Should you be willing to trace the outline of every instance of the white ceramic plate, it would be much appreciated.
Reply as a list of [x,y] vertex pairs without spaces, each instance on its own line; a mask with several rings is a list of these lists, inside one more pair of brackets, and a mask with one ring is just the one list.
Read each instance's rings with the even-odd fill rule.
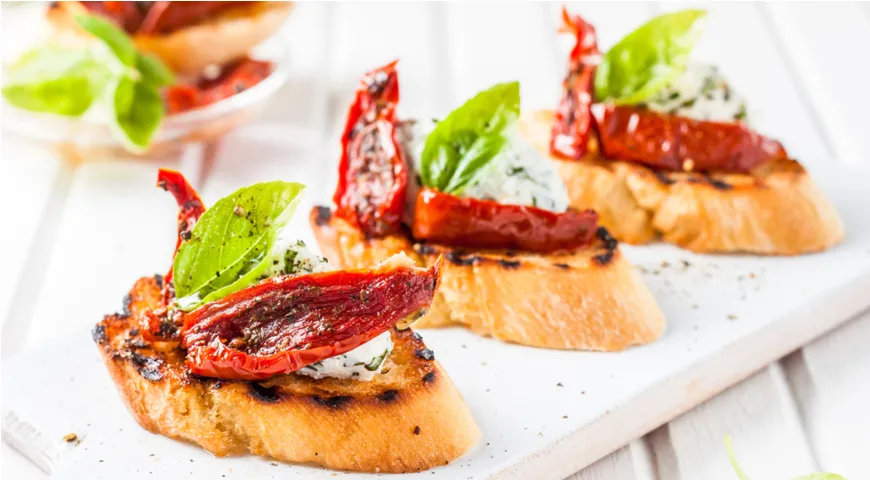
[[[256,59],[274,62],[274,70],[269,76],[254,86],[240,93],[206,106],[182,113],[165,117],[145,155],[158,155],[177,148],[187,142],[206,141],[220,136],[248,121],[262,109],[268,99],[278,91],[288,78],[290,61],[288,48],[277,37],[273,36],[252,50],[251,56]],[[58,146],[79,157],[90,160],[109,157],[127,157],[132,156],[113,135],[108,123],[102,119],[85,116],[74,118],[53,114],[33,112],[17,108],[1,99],[3,111],[0,121],[5,131],[52,146]],[[3,63],[10,63],[23,52],[25,46],[39,44],[41,38],[47,35],[39,31],[44,29],[44,6],[32,6],[15,18],[28,27],[25,39],[15,39],[13,48],[3,51]],[[21,30],[21,26],[2,33],[2,39],[9,39]]]

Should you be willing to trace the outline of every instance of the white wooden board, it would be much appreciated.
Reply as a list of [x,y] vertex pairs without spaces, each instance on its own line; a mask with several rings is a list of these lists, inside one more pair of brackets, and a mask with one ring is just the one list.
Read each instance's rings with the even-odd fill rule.
[[[670,324],[660,342],[616,354],[553,351],[515,346],[480,338],[460,329],[424,331],[424,337],[464,395],[483,431],[483,441],[472,453],[450,465],[407,477],[444,478],[526,478],[530,475],[561,478],[611,452],[870,305],[870,218],[870,197],[866,193],[870,172],[833,167],[815,175],[835,201],[849,231],[846,242],[825,253],[794,258],[693,255],[665,245],[625,249],[630,259],[642,269]],[[59,441],[66,432],[75,432],[85,440],[66,454],[69,463],[60,478],[73,478],[87,471],[89,478],[115,478],[122,468],[131,479],[189,470],[204,478],[216,473],[242,478],[270,474],[300,474],[311,478],[328,477],[332,472],[311,468],[272,464],[255,458],[215,459],[199,449],[144,432],[133,422],[119,401],[85,329],[74,328],[57,344],[3,365],[3,406],[13,408]],[[110,282],[119,300],[124,285],[133,281],[112,273],[88,288],[96,289]],[[154,263],[151,271],[165,268],[155,255],[140,256],[138,263]],[[106,300],[87,309],[112,310],[119,303]],[[141,200],[150,202],[162,195],[142,191]],[[108,270],[115,255],[110,251],[102,262]],[[116,249],[125,253],[130,243],[119,240]],[[80,324],[87,319],[76,318],[69,323]],[[297,178],[289,170],[284,178]]]

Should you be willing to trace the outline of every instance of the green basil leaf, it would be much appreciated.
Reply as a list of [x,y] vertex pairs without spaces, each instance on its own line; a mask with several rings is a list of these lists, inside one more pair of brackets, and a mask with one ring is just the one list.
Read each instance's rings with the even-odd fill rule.
[[159,126],[164,115],[164,105],[161,97],[154,88],[142,82],[136,82],[127,77],[122,76],[114,79],[112,90],[109,100],[113,118],[112,130],[128,149],[136,152],[144,150],[150,143]]
[[447,193],[458,194],[476,178],[493,159],[506,142],[502,133],[518,119],[520,110],[520,94],[518,81],[498,84],[476,95],[439,122],[428,136],[421,157],[421,178],[424,185]]
[[742,469],[738,463],[734,452],[731,437],[730,435],[725,435],[725,443],[726,449],[731,465],[739,479],[740,480],[750,480],[750,478]]
[[461,157],[455,172],[443,191],[447,193],[459,194],[476,179],[478,174],[484,171],[484,167],[498,154],[507,141],[505,137],[501,135],[494,136],[479,136],[470,144]]
[[596,72],[594,82],[596,98],[600,101],[611,101],[617,104],[636,104],[650,98],[686,69],[690,54],[702,32],[707,13],[702,10],[686,10],[658,16],[629,34],[604,54]]
[[98,62],[87,50],[69,50],[52,46],[38,48],[27,52],[6,69],[6,80],[2,90],[3,96],[13,105],[27,110],[73,116],[78,116],[84,113],[101,94],[110,75],[108,68]]
[[136,49],[132,41],[126,33],[111,22],[101,17],[93,15],[77,15],[75,18],[79,25],[91,34],[106,44],[122,64],[132,67],[136,65],[137,55]]
[[[740,480],[750,480],[749,476],[742,470],[737,461],[733,449],[732,441],[730,435],[725,435],[725,445],[728,456],[734,470]],[[792,480],[846,480],[845,478],[837,474],[829,473],[814,473],[793,478]]]
[[125,118],[130,114],[136,92],[135,90],[136,82],[128,77],[117,77],[113,79],[112,97],[113,103],[112,110],[116,118]]
[[245,187],[220,200],[205,212],[195,225],[190,238],[180,246],[173,265],[175,288],[179,306],[186,310],[194,309],[204,302],[214,301],[257,282],[268,267],[269,254],[280,231],[292,217],[304,186],[297,183],[274,181]]
[[168,85],[173,84],[175,80],[173,73],[159,58],[151,54],[139,53],[136,60],[136,67],[142,76],[141,80],[152,87],[157,88]]
[[842,476],[837,474],[829,473],[815,473],[813,474],[805,475],[793,478],[793,480],[847,480]]

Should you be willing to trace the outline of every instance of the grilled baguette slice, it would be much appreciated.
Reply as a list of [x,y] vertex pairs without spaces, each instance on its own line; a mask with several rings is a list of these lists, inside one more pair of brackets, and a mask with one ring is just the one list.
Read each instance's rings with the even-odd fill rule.
[[[185,75],[199,75],[208,65],[222,65],[247,55],[250,50],[273,34],[289,14],[294,4],[290,2],[254,2],[223,10],[197,23],[166,34],[135,34],[133,39],[138,49],[158,56],[175,72]],[[55,27],[55,41],[64,45],[79,44],[92,40],[75,22],[75,16],[88,11],[78,2],[54,2],[47,12],[48,21]]]
[[657,172],[635,163],[604,160],[596,156],[597,147],[592,140],[589,158],[579,161],[567,161],[548,156],[552,111],[535,111],[524,115],[520,121],[521,132],[543,154],[550,158],[567,186],[571,206],[580,209],[591,208],[599,212],[599,221],[620,240],[635,244],[642,244],[660,239],[692,251],[705,253],[736,252],[776,255],[796,255],[824,250],[838,243],[845,236],[842,223],[832,204],[816,186],[798,162],[791,160],[775,161],[759,166],[749,174],[717,173],[706,175],[695,172]]
[[616,242],[604,229],[599,229],[594,245],[575,251],[548,255],[500,250],[468,250],[429,244],[414,244],[409,235],[395,235],[382,238],[368,238],[359,230],[343,220],[332,215],[328,207],[315,207],[311,213],[311,224],[322,251],[330,262],[346,269],[371,266],[401,251],[415,259],[418,265],[431,265],[443,254],[442,280],[429,312],[414,324],[418,329],[462,325],[481,335],[520,344],[547,348],[616,351],[635,345],[650,343],[660,336],[664,327],[663,314],[635,268],[624,258]]
[[448,463],[470,449],[481,434],[461,395],[418,336],[409,330],[392,331],[394,350],[384,364],[384,373],[369,382],[333,379],[318,380],[293,374],[279,376],[258,382],[216,380],[190,375],[184,364],[184,351],[173,344],[144,342],[139,334],[138,319],[144,312],[159,305],[161,278],[155,277],[138,280],[127,298],[124,313],[106,316],[94,329],[94,339],[123,400],[139,424],[151,432],[195,443],[217,456],[250,453],[267,456],[286,462],[317,464],[328,468],[372,472],[413,472]]

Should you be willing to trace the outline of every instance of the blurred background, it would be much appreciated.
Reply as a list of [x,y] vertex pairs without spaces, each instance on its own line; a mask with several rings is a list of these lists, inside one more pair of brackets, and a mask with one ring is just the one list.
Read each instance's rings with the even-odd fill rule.
[[[90,154],[80,145],[46,143],[38,134],[42,126],[23,133],[8,124],[10,108],[4,104],[4,125],[0,137],[0,205],[5,206],[0,248],[6,254],[0,288],[3,358],[91,323],[122,298],[132,279],[143,273],[163,269],[173,249],[176,205],[154,188],[156,167],[178,168],[194,182],[207,204],[245,184],[274,179],[300,181],[310,188],[298,212],[329,201],[335,181],[339,132],[359,77],[372,68],[399,58],[402,118],[441,116],[475,93],[499,81],[520,80],[523,108],[552,108],[557,100],[572,39],[558,33],[561,3],[302,2],[296,5],[265,47],[287,75],[268,95],[241,107],[245,121],[216,136],[178,142],[165,151],[142,157],[119,151]],[[870,75],[870,4],[845,2],[757,3],[575,2],[567,7],[596,25],[602,50],[657,13],[691,7],[707,8],[710,22],[692,57],[715,66],[747,100],[752,124],[760,131],[779,140],[811,171],[833,162],[870,167],[867,79]],[[870,316],[848,324],[591,467],[575,478],[731,478],[721,441],[723,430],[740,438],[739,456],[757,478],[780,478],[817,469],[835,469],[848,478],[870,478],[866,448],[870,445],[870,393],[866,388],[870,364]],[[40,31],[44,4],[33,2],[1,2],[3,63],[12,61]],[[3,464],[27,473],[34,469],[3,446]],[[313,244],[303,214],[293,219],[303,239]]]

